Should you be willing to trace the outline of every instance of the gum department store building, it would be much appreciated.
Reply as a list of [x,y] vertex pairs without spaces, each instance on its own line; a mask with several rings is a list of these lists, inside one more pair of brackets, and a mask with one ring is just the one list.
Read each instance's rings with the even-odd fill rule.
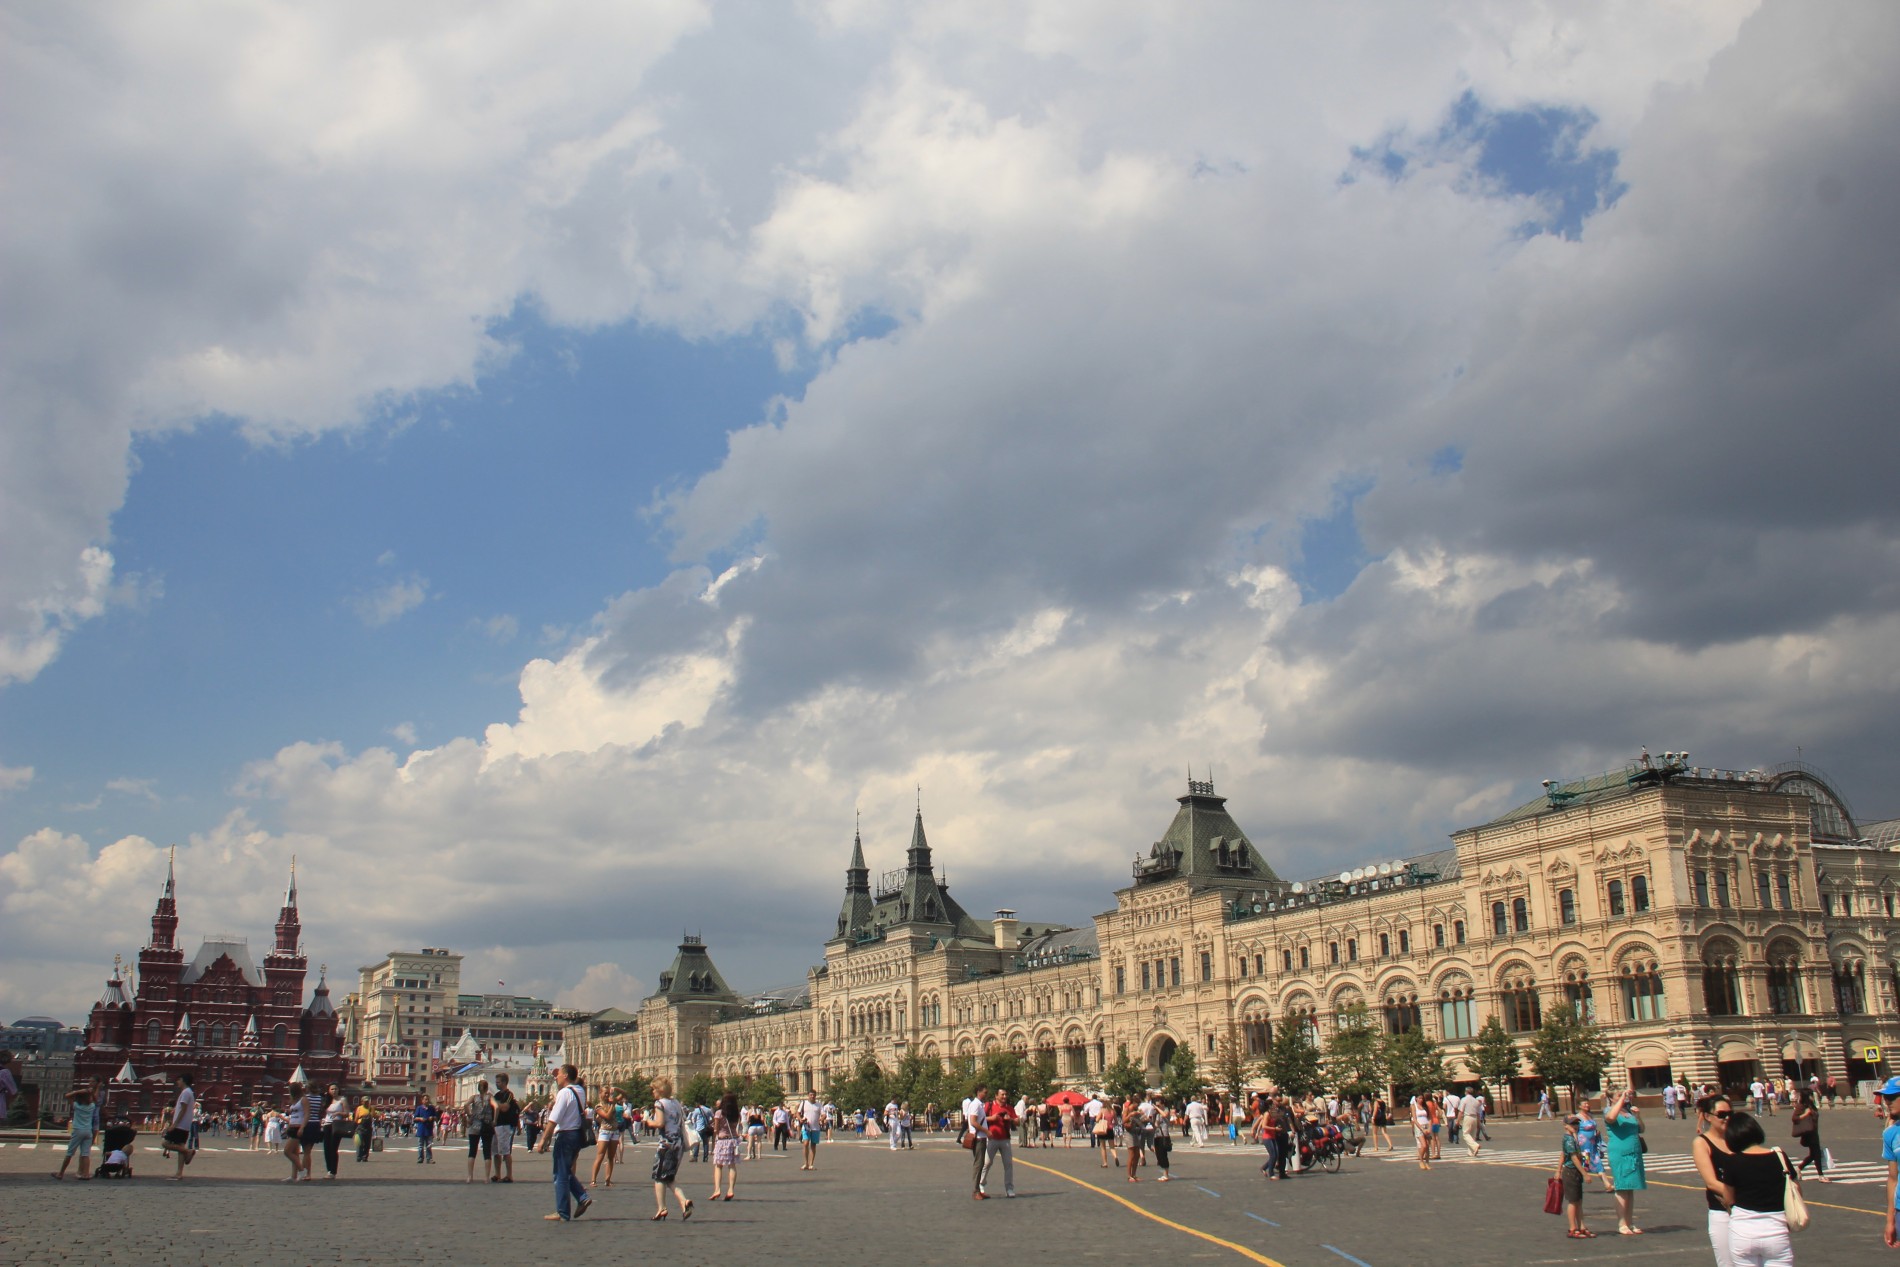
[[1841,798],[1811,769],[1731,771],[1689,766],[1686,754],[1645,755],[1620,772],[1547,786],[1543,797],[1454,836],[1449,849],[1297,883],[1279,877],[1208,782],[1192,780],[1163,836],[1135,859],[1130,883],[1088,928],[968,914],[938,877],[919,813],[904,865],[873,886],[860,840],[855,840],[834,935],[794,996],[746,999],[729,988],[700,939],[689,936],[636,1014],[612,1011],[569,1025],[565,1052],[591,1082],[631,1074],[777,1076],[789,1092],[824,1087],[870,1053],[888,1070],[909,1052],[945,1059],[998,1049],[1052,1057],[1065,1081],[1089,1085],[1123,1047],[1151,1076],[1184,1044],[1205,1065],[1229,1027],[1246,1053],[1263,1055],[1277,1025],[1311,1025],[1323,1039],[1344,1009],[1361,1002],[1392,1031],[1422,1026],[1462,1074],[1464,1048],[1492,1013],[1525,1042],[1550,1007],[1582,1008],[1613,1040],[1612,1081],[1656,1088],[1669,1078],[1734,1084],[1764,1074],[1834,1075],[1844,1087],[1887,1074],[1883,1049],[1900,1046],[1900,939],[1889,940],[1900,886],[1900,819],[1857,827]]

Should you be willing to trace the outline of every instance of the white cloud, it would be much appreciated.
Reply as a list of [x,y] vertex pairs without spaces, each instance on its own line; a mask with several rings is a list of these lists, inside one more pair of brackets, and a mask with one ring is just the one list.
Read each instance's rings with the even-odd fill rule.
[[106,789],[125,796],[138,798],[156,804],[160,799],[156,791],[156,781],[149,778],[139,778],[122,777],[109,780],[106,784]]
[[418,733],[416,728],[412,723],[404,722],[391,727],[388,733],[400,743],[409,747],[414,747],[418,741]]
[[35,778],[35,769],[31,766],[12,767],[0,765],[0,794],[19,790],[29,786]]
[[412,575],[350,598],[349,602],[352,609],[364,624],[371,627],[380,627],[391,623],[423,604],[429,596],[429,582],[424,578]]
[[610,961],[590,965],[583,973],[579,981],[559,992],[553,1001],[563,1007],[597,1011],[611,1006],[629,1010],[651,991],[645,982]]

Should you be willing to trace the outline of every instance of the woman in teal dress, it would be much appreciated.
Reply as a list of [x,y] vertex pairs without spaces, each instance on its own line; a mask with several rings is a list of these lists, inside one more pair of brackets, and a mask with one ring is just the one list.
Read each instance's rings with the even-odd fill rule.
[[1632,1090],[1626,1089],[1607,1108],[1602,1123],[1612,1187],[1616,1204],[1620,1235],[1642,1234],[1643,1230],[1634,1223],[1635,1193],[1647,1188],[1644,1166],[1642,1131]]

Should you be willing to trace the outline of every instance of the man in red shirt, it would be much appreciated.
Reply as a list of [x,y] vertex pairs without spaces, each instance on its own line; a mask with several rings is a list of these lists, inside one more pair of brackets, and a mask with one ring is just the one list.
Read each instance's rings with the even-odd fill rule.
[[1007,1198],[1014,1198],[1012,1139],[1017,1118],[1010,1102],[1009,1091],[999,1086],[994,1099],[987,1107],[985,1119],[988,1138],[988,1153],[984,1168],[985,1188],[988,1173],[999,1155],[1002,1159],[1005,1194]]

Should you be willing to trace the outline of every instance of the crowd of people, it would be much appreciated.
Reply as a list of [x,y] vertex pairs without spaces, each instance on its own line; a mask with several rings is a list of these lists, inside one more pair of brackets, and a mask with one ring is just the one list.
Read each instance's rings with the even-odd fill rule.
[[[1225,1125],[1229,1141],[1252,1140],[1267,1151],[1262,1173],[1277,1181],[1333,1152],[1394,1151],[1389,1105],[1377,1097],[1250,1095],[1243,1104],[1210,1094],[1174,1099],[1157,1090],[1117,1097],[1061,1092],[1042,1102],[980,1084],[954,1111],[899,1102],[846,1114],[808,1090],[798,1105],[741,1105],[735,1094],[686,1107],[661,1078],[650,1104],[632,1104],[623,1088],[605,1088],[591,1099],[574,1066],[565,1065],[547,1105],[523,1104],[500,1072],[492,1089],[484,1078],[460,1105],[437,1107],[425,1094],[411,1108],[386,1113],[331,1086],[288,1084],[283,1102],[239,1112],[200,1114],[190,1074],[179,1074],[174,1100],[160,1121],[163,1156],[176,1163],[170,1180],[182,1180],[204,1133],[251,1136],[251,1147],[282,1153],[290,1170],[284,1182],[309,1182],[320,1154],[327,1179],[337,1179],[342,1149],[354,1143],[357,1162],[368,1161],[375,1139],[399,1132],[417,1140],[417,1165],[434,1164],[434,1140],[449,1132],[467,1141],[467,1182],[514,1182],[514,1142],[553,1156],[554,1209],[548,1221],[579,1219],[593,1202],[592,1186],[610,1186],[632,1143],[652,1139],[653,1220],[693,1218],[696,1204],[678,1186],[682,1161],[712,1166],[711,1201],[734,1201],[741,1162],[760,1158],[769,1130],[774,1150],[788,1150],[795,1130],[804,1171],[817,1170],[820,1145],[846,1130],[861,1139],[887,1137],[892,1150],[914,1148],[916,1131],[953,1132],[972,1155],[972,1198],[986,1201],[997,1177],[1005,1199],[1015,1197],[1014,1150],[1082,1145],[1100,1150],[1102,1168],[1122,1168],[1135,1184],[1152,1162],[1155,1182],[1169,1182],[1175,1138],[1204,1149],[1211,1130]],[[1709,1239],[1719,1267],[1792,1267],[1789,1213],[1805,1175],[1829,1183],[1819,1110],[1831,1088],[1817,1079],[1809,1085],[1758,1082],[1747,1089],[1746,1108],[1714,1088],[1669,1087],[1661,1098],[1667,1117],[1695,1115],[1694,1160],[1707,1198]],[[1647,1188],[1642,1113],[1633,1090],[1604,1098],[1600,1116],[1587,1096],[1563,1119],[1553,1199],[1572,1239],[1594,1238],[1583,1214],[1583,1193],[1594,1183],[1613,1195],[1619,1236],[1645,1235],[1636,1218],[1636,1197]],[[102,1088],[84,1081],[67,1094],[71,1131],[65,1159],[51,1178],[90,1178],[95,1136],[106,1146],[96,1178],[128,1177],[136,1130],[119,1114],[108,1127]],[[1488,1100],[1474,1090],[1423,1093],[1409,1100],[1419,1165],[1427,1170],[1447,1143],[1478,1154],[1487,1138]],[[1878,1091],[1888,1175],[1884,1242],[1900,1248],[1900,1077],[1892,1077]],[[1807,1151],[1798,1161],[1768,1144],[1763,1122],[1777,1103],[1791,1111],[1791,1134]],[[580,1153],[595,1149],[588,1184],[577,1177]],[[1551,1116],[1545,1096],[1538,1119]]]

